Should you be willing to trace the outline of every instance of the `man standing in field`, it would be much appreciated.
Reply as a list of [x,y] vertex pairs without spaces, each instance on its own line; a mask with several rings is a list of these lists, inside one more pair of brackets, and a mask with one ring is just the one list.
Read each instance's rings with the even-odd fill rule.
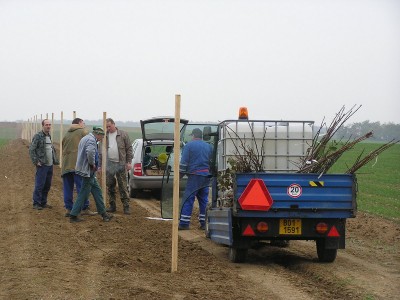
[[120,196],[123,207],[124,214],[130,214],[129,202],[129,198],[127,189],[126,172],[131,169],[131,163],[133,156],[132,145],[128,134],[124,131],[117,128],[113,119],[109,118],[106,121],[107,132],[106,137],[107,166],[106,168],[106,182],[110,207],[106,210],[109,212],[116,212],[116,189],[117,181]]
[[199,203],[199,217],[200,229],[205,230],[205,218],[206,208],[208,201],[210,174],[209,168],[212,155],[212,146],[204,141],[202,139],[202,131],[198,128],[194,128],[191,133],[192,137],[192,141],[189,142],[184,146],[180,163],[180,177],[187,175],[188,179],[183,197],[183,205],[181,211],[179,226],[179,230],[188,230],[190,224],[194,201],[195,201],[196,196]]
[[107,213],[105,207],[101,189],[96,178],[96,172],[98,168],[98,151],[97,142],[102,140],[104,136],[104,130],[100,127],[95,126],[92,133],[90,133],[80,140],[78,148],[77,160],[75,168],[76,174],[82,177],[82,185],[79,193],[70,213],[70,222],[74,223],[82,221],[78,216],[84,204],[84,202],[89,196],[91,192],[93,195],[98,213],[100,214],[105,222],[110,221],[113,216]]
[[36,167],[35,182],[35,186],[33,194],[33,209],[41,210],[44,208],[52,208],[47,202],[48,193],[51,187],[53,172],[53,165],[57,165],[59,164],[54,147],[53,146],[50,134],[51,126],[51,121],[45,118],[42,122],[42,130],[34,135],[29,148],[29,152],[32,162]]
[[[79,143],[82,138],[88,134],[88,132],[85,128],[85,124],[83,120],[79,118],[75,118],[72,122],[72,124],[68,131],[65,135],[62,141],[62,147],[63,151],[62,160],[62,167],[61,174],[63,181],[63,185],[64,205],[66,209],[66,214],[64,215],[68,218],[73,206],[73,200],[74,184],[79,195],[82,183],[82,177],[75,173],[75,167],[77,159],[78,147]],[[96,215],[89,210],[89,199],[87,198],[83,206],[82,215]]]

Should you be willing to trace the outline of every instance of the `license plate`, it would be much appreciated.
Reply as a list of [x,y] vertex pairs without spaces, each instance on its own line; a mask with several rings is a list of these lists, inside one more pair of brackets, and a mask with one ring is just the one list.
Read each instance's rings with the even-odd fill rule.
[[302,224],[301,219],[280,219],[279,228],[279,234],[282,235],[301,235],[302,233]]

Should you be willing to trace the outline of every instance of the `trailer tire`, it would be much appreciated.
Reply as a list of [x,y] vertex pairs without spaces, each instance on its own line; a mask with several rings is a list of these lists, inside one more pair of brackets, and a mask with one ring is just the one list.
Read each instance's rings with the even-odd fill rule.
[[241,263],[245,262],[248,250],[247,248],[238,248],[230,247],[229,250],[229,258],[232,262],[237,263]]
[[320,262],[330,263],[334,261],[337,255],[337,249],[326,249],[325,242],[325,240],[323,239],[319,239],[317,240],[316,241],[316,245],[318,258]]
[[289,247],[289,240],[271,240],[270,245],[276,247],[286,248]]

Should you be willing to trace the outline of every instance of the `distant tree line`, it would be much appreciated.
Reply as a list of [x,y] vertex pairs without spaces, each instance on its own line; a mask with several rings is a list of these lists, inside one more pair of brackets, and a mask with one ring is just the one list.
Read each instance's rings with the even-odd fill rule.
[[369,120],[357,123],[353,123],[340,128],[335,135],[335,139],[339,139],[344,138],[344,139],[353,138],[357,138],[373,130],[373,136],[367,140],[374,141],[389,141],[393,139],[400,140],[400,124],[388,123],[381,124],[380,122],[370,122]]

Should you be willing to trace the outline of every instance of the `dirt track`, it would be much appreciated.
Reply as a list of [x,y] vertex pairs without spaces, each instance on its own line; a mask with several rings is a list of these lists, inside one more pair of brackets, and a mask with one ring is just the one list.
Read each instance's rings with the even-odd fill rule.
[[213,243],[204,238],[203,232],[196,229],[180,233],[178,272],[171,274],[171,222],[152,220],[145,217],[158,216],[158,202],[152,199],[133,200],[131,217],[118,213],[110,223],[103,223],[99,216],[85,217],[86,222],[71,225],[64,216],[60,170],[56,166],[49,202],[54,208],[41,211],[32,210],[32,197],[34,170],[28,156],[28,141],[16,140],[0,150],[1,171],[0,180],[1,243],[0,248],[0,299],[318,299],[397,299],[400,292],[400,225],[362,213],[348,222],[347,249],[339,251],[336,261],[332,264],[321,264],[317,262],[314,242],[294,242],[287,248],[277,248],[263,243],[258,249],[250,250],[247,264],[234,264],[228,261],[228,248]]

